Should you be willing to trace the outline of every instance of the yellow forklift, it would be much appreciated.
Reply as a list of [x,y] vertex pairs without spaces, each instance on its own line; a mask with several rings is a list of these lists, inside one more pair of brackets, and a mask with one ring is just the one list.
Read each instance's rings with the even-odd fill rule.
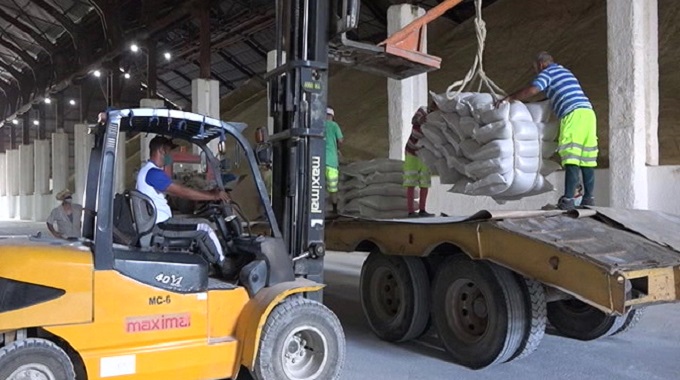
[[[90,157],[82,221],[82,239],[67,241],[42,237],[0,238],[0,379],[18,380],[127,379],[234,379],[244,366],[256,380],[328,380],[339,379],[345,356],[344,332],[336,316],[321,303],[323,282],[325,178],[324,129],[329,55],[340,63],[399,79],[438,68],[439,61],[414,50],[423,49],[417,25],[404,35],[416,42],[405,50],[389,44],[379,47],[348,41],[346,32],[358,26],[359,0],[277,0],[277,68],[268,73],[270,109],[275,121],[274,133],[256,153],[242,133],[247,126],[176,110],[138,109],[108,110],[106,121],[90,129],[96,140]],[[220,173],[220,164],[207,144],[218,138],[221,151],[227,144],[237,144],[244,153],[269,225],[267,237],[243,232],[243,224],[231,204],[209,203],[201,211],[213,222],[227,258],[233,263],[230,273],[217,275],[202,255],[198,241],[164,236],[154,227],[156,211],[152,200],[134,189],[115,195],[115,172],[117,144],[122,131],[129,135],[153,133],[199,146],[212,173]],[[265,163],[273,166],[273,194],[271,203],[257,165]],[[216,186],[224,190],[221,176],[215,175]],[[449,8],[460,0],[447,0]]]

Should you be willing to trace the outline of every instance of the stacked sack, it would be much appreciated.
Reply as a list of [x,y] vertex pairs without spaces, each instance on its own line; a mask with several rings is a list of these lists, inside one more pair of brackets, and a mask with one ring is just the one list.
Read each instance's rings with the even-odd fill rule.
[[431,170],[440,176],[440,183],[454,185],[449,191],[469,195],[489,196],[499,202],[519,199],[553,190],[553,186],[544,177],[560,168],[559,164],[549,159],[557,149],[556,139],[559,129],[558,123],[553,119],[548,101],[530,104],[520,102],[502,103],[497,109],[494,105],[496,98],[488,93],[460,93],[450,100],[444,95],[432,95],[439,110],[428,115],[427,122],[421,127],[424,137],[418,142],[422,148],[417,154]]
[[340,168],[341,177],[340,177],[338,198],[339,202],[338,207],[340,214],[355,215],[367,218],[386,219],[404,217],[407,213],[406,191],[403,185],[403,160],[375,159],[368,161],[354,162]]

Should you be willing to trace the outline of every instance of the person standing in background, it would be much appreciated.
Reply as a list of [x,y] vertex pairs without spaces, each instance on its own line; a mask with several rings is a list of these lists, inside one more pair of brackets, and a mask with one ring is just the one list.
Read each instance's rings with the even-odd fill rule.
[[[431,174],[428,168],[418,156],[416,152],[420,149],[417,144],[419,139],[423,137],[421,129],[426,120],[428,114],[435,111],[437,107],[433,101],[429,107],[422,106],[417,110],[412,119],[412,131],[405,147],[405,158],[403,168],[404,173],[403,178],[403,184],[407,191],[407,204],[409,217],[428,217],[435,216],[426,211],[427,196],[431,185]],[[417,186],[420,190],[419,199],[419,212],[415,213],[415,189]]]
[[339,177],[339,149],[343,142],[344,138],[340,127],[334,119],[335,114],[333,108],[329,106],[327,109],[327,118],[325,124],[325,137],[326,165],[325,171],[326,185],[331,201],[333,213],[338,215],[338,201],[337,197]]
[[56,199],[63,203],[52,210],[46,222],[48,230],[57,238],[68,239],[77,238],[81,237],[81,223],[82,205],[72,203],[72,194],[70,190],[65,189],[56,194]]

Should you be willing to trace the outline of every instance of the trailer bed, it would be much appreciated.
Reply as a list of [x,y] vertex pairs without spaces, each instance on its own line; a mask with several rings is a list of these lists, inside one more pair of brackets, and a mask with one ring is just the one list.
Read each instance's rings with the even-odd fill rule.
[[385,254],[422,257],[463,252],[475,259],[486,259],[569,294],[607,313],[622,314],[632,307],[680,300],[680,217],[658,212],[602,208],[593,208],[571,212],[557,211],[499,212],[481,211],[472,216],[382,220],[344,217],[326,222],[326,249],[340,251],[371,251],[376,249]]

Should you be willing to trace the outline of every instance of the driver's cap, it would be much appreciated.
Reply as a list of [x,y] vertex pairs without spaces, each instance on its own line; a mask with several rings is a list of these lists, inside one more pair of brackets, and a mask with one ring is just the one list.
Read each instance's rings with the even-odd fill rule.
[[171,150],[174,149],[180,145],[175,144],[172,140],[160,135],[155,137],[149,142],[149,148],[151,152],[153,152],[161,148],[166,146],[170,147]]

